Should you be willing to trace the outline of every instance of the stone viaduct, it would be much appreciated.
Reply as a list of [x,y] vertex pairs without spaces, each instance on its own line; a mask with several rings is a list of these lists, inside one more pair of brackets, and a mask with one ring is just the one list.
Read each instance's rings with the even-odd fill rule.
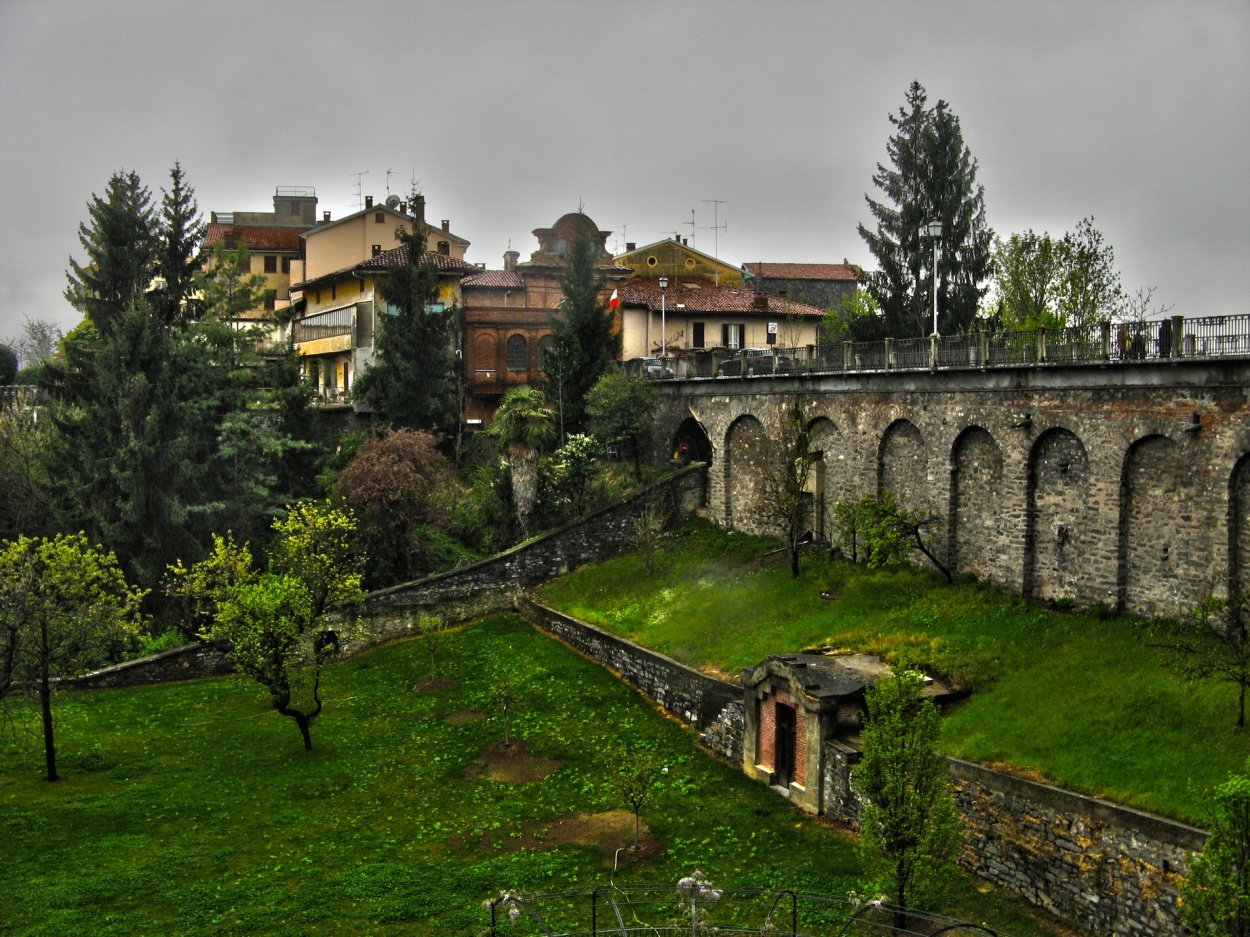
[[710,462],[705,497],[711,519],[719,525],[747,532],[768,532],[759,508],[761,468],[769,458],[784,409],[798,402],[814,431],[813,448],[821,452],[811,483],[814,531],[833,540],[833,504],[890,490],[903,506],[939,515],[932,540],[948,566],[1025,595],[1119,608],[1147,615],[1183,613],[1212,588],[1221,595],[1250,582],[1250,361],[1173,359],[1093,365],[995,367],[983,370],[895,371],[662,381],[655,445],[665,459],[679,448]]

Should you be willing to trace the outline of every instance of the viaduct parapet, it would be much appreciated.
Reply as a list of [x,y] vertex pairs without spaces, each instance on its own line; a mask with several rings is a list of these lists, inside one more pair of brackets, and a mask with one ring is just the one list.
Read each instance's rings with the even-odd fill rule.
[[797,402],[813,426],[813,447],[822,453],[811,482],[814,531],[833,540],[833,506],[838,502],[891,491],[903,506],[939,515],[932,539],[946,564],[1025,595],[1109,606],[1147,615],[1181,615],[1212,588],[1221,595],[1250,583],[1250,360],[1169,360],[1095,365],[707,378],[661,382],[656,454],[666,458],[678,449],[711,462],[705,496],[711,519],[723,527],[753,533],[769,532],[760,510],[761,473],[782,425],[782,413]]

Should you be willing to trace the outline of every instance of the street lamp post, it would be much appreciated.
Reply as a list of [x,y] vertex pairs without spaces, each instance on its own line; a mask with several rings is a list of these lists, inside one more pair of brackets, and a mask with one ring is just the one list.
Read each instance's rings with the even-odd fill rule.
[[938,280],[937,262],[938,246],[942,231],[942,223],[936,220],[928,223],[927,232],[933,242],[932,288],[933,294],[933,335],[938,335],[938,302],[937,298]]
[[668,284],[668,276],[662,276],[658,279],[661,290],[661,310],[662,314],[661,335],[661,362],[660,375],[663,379],[666,365],[666,353],[667,349],[666,334],[666,291]]

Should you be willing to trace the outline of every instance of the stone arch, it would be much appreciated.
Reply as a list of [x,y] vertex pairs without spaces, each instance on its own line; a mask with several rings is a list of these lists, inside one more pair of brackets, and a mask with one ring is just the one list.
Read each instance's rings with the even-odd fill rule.
[[833,540],[833,510],[838,501],[848,500],[851,483],[848,453],[843,437],[837,426],[828,417],[817,417],[809,423],[809,450],[820,455],[814,464],[808,488],[812,495],[813,511],[813,531],[816,536],[828,540]]
[[907,419],[899,419],[891,423],[882,436],[878,451],[877,495],[887,491],[894,495],[901,506],[911,510],[927,510],[931,505],[928,489],[928,456],[923,437],[918,428]]
[[700,506],[707,506],[709,499],[709,490],[712,474],[712,466],[714,459],[714,450],[705,427],[695,417],[691,416],[683,420],[671,438],[669,451],[681,459],[707,463],[708,467],[703,473],[704,483]]
[[1030,451],[1027,478],[1027,495],[1023,587],[1024,594],[1042,598],[1076,598],[1076,584],[1082,561],[1087,559],[1083,545],[1093,533],[1086,524],[1091,480],[1088,456],[1081,440],[1066,428],[1053,428],[1041,434]]
[[1228,531],[1229,540],[1228,547],[1229,564],[1228,585],[1229,595],[1234,596],[1244,591],[1250,591],[1250,452],[1242,456],[1235,464],[1229,479]]
[[1121,474],[1117,569],[1117,604],[1120,609],[1149,615],[1185,613],[1205,588],[1216,584],[1204,581],[1211,575],[1208,562],[1203,562],[1198,547],[1204,540],[1192,467],[1187,461],[1180,445],[1167,436],[1154,434],[1135,441],[1126,453]]
[[1002,488],[1003,466],[1003,452],[994,438],[984,427],[972,426],[962,431],[952,447],[951,462],[948,556],[952,570],[968,572],[988,580],[1000,551],[1000,530],[1003,496]]
[[751,533],[766,533],[760,514],[758,502],[761,495],[762,480],[761,475],[768,455],[769,441],[763,426],[756,417],[748,414],[736,418],[727,431],[723,448],[724,460],[725,521],[728,529]]

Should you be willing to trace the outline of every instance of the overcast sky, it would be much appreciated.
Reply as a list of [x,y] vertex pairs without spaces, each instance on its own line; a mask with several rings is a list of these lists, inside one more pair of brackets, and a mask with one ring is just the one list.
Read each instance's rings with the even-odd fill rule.
[[990,223],[1000,235],[1029,228],[1060,234],[1089,214],[1114,247],[1126,287],[1157,286],[1159,299],[1186,316],[1250,312],[1250,6],[1245,0],[1170,2],[692,2],[355,2],[0,2],[0,338],[16,334],[25,315],[71,327],[78,317],[61,297],[68,256],[83,257],[75,236],[87,202],[115,170],[135,169],[157,194],[175,160],[181,160],[203,211],[270,210],[275,185],[315,185],[321,207],[339,217],[357,207],[354,173],[365,170],[362,193],[382,197],[419,179],[431,217],[472,242],[467,258],[498,268],[509,242],[526,257],[537,246],[531,232],[579,206],[622,245],[690,232],[691,208],[696,210],[696,247],[713,249],[711,198],[720,200],[717,253],[728,261],[850,261],[872,266],[855,226],[870,219],[864,198],[911,79],[951,105],[980,168]]

